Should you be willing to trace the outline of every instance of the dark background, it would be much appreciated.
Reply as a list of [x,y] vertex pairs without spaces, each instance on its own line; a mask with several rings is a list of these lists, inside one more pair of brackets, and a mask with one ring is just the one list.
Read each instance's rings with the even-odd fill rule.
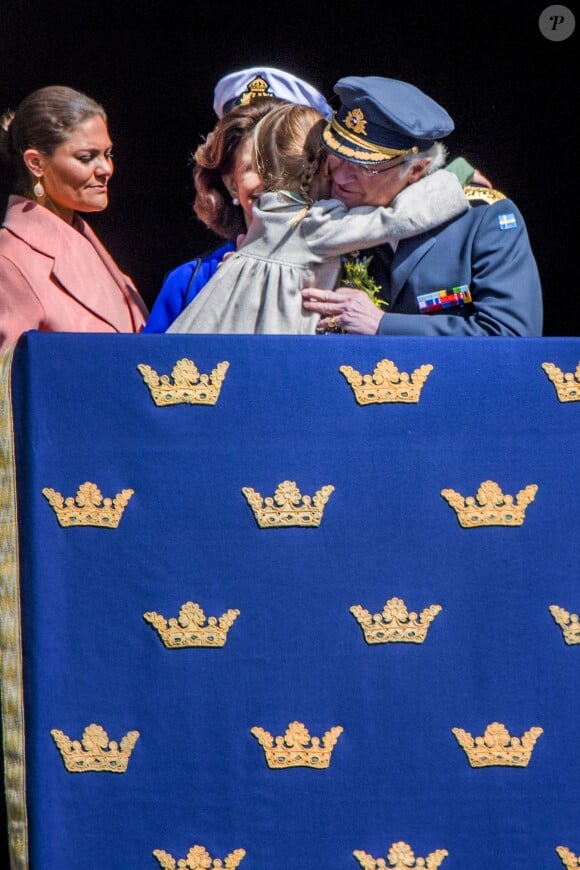
[[[576,62],[578,31],[562,43],[548,40],[539,31],[538,18],[549,3],[497,3],[474,6],[457,2],[343,3],[209,2],[77,0],[0,2],[0,109],[13,108],[34,88],[61,83],[85,91],[107,108],[117,167],[107,211],[88,219],[120,265],[133,279],[151,306],[167,271],[217,242],[192,215],[189,155],[216,121],[212,108],[214,85],[219,77],[236,69],[263,64],[287,69],[305,78],[330,98],[335,80],[345,75],[384,75],[413,82],[442,104],[455,120],[456,130],[447,140],[451,157],[461,154],[491,178],[495,186],[514,199],[524,214],[542,278],[545,309],[545,335],[580,335],[580,305],[575,258],[578,248],[576,206],[577,174],[577,117]],[[578,23],[580,11],[570,4]]]
[[357,2],[251,3],[100,0],[0,2],[0,39],[1,45],[0,108],[14,108],[32,89],[49,84],[66,84],[87,92],[105,105],[114,144],[116,173],[112,183],[109,209],[88,219],[121,266],[132,277],[150,306],[168,270],[215,244],[217,240],[192,216],[189,156],[215,122],[212,106],[214,84],[221,75],[239,68],[261,64],[286,68],[305,78],[330,98],[334,82],[343,75],[380,74],[413,82],[441,103],[455,120],[456,130],[447,140],[451,157],[463,154],[518,204],[526,220],[543,282],[546,336],[580,334],[580,303],[575,272],[577,218],[575,213],[577,96],[574,86],[578,33],[559,43],[542,36],[537,21],[548,3],[495,3],[476,7],[456,2],[384,4]]

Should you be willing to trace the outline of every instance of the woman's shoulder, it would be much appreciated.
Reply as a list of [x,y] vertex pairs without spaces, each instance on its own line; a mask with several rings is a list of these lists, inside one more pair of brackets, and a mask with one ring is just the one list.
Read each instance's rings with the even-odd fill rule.
[[175,288],[182,288],[185,292],[192,277],[201,271],[205,273],[208,269],[211,273],[222,260],[225,254],[235,250],[236,247],[234,242],[229,241],[218,248],[202,254],[190,260],[180,264],[168,272],[164,280],[164,286],[169,284]]
[[229,241],[220,247],[177,266],[168,272],[165,277],[158,295],[153,305],[144,332],[165,332],[169,326],[181,312],[203,288],[217,269],[225,254],[235,250],[235,245],[234,241]]

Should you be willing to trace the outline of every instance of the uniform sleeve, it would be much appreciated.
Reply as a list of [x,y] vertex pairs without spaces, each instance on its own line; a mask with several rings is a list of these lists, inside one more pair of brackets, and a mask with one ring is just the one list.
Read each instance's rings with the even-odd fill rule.
[[458,157],[448,163],[444,168],[456,176],[462,186],[472,183],[474,174],[474,167],[463,157]]
[[321,211],[319,226],[310,233],[305,220],[305,239],[314,252],[328,256],[340,255],[359,249],[415,236],[433,229],[468,210],[469,203],[457,178],[445,170],[439,170],[410,185],[397,195],[390,206],[378,207],[357,207],[348,210],[336,203],[334,209],[325,213]]
[[512,201],[504,199],[496,203],[477,207],[485,210],[472,242],[471,251],[466,252],[471,262],[470,288],[473,304],[455,314],[385,314],[379,325],[378,334],[387,335],[452,336],[506,336],[541,337],[543,327],[543,304],[540,278],[523,217]]
[[27,280],[14,263],[0,255],[0,353],[5,351],[9,347],[26,331],[40,328],[45,320],[45,311],[38,298]]

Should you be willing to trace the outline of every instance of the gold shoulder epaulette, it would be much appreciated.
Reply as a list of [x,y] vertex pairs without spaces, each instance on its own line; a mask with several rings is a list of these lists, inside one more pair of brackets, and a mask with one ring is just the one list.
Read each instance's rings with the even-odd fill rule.
[[491,189],[476,185],[466,185],[464,188],[464,192],[467,198],[471,202],[479,201],[488,204],[492,204],[507,197],[504,193],[496,189]]

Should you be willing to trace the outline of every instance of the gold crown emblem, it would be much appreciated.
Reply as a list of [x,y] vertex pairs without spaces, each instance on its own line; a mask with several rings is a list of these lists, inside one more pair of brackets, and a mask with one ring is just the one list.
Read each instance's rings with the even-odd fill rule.
[[416,858],[413,850],[404,840],[392,844],[387,856],[388,866],[382,858],[374,858],[369,854],[358,849],[352,853],[357,859],[364,870],[384,870],[388,867],[392,870],[422,870],[434,870],[439,867],[449,852],[443,848],[430,853],[426,858]]
[[289,527],[293,526],[308,527],[318,527],[321,522],[325,505],[334,489],[333,485],[326,485],[316,492],[314,497],[307,495],[302,496],[295,482],[287,480],[280,483],[276,489],[273,497],[262,498],[261,494],[249,487],[245,487],[241,490],[253,512],[260,528]]
[[357,402],[362,405],[385,403],[418,403],[423,386],[433,368],[431,364],[423,364],[410,375],[406,372],[400,373],[396,365],[391,360],[383,359],[377,363],[372,375],[367,374],[363,376],[356,370],[350,366],[343,365],[339,369],[351,387]]
[[525,516],[525,508],[533,502],[538,488],[537,484],[530,484],[518,493],[515,504],[512,495],[504,495],[500,487],[493,481],[489,480],[481,483],[477,493],[477,501],[471,496],[465,498],[452,489],[445,489],[440,492],[443,497],[455,511],[460,525],[465,528],[470,528],[482,526],[519,526],[523,524]]
[[303,722],[294,721],[289,724],[284,736],[279,736],[274,739],[270,733],[257,725],[250,730],[263,748],[267,764],[272,769],[280,769],[301,766],[319,769],[328,768],[334,747],[343,729],[340,725],[333,727],[324,734],[321,745],[320,737],[311,737]]
[[235,870],[246,855],[246,851],[242,849],[233,850],[223,861],[217,858],[213,859],[204,846],[195,844],[188,852],[186,858],[177,861],[166,851],[158,849],[154,850],[153,854],[163,870],[174,870],[178,868],[182,870],[217,870],[221,868],[225,870]]
[[59,523],[62,527],[85,526],[92,526],[104,528],[117,528],[125,508],[135,491],[131,489],[124,489],[113,498],[103,498],[98,486],[94,483],[88,481],[80,485],[76,497],[63,498],[60,493],[51,488],[43,488],[42,492],[54,510]]
[[558,846],[555,851],[561,859],[567,870],[577,870],[580,866],[580,856],[576,856],[571,850],[563,846]]
[[354,605],[350,607],[350,611],[362,628],[366,642],[370,644],[377,644],[402,642],[423,643],[426,637],[430,624],[442,609],[441,605],[432,605],[422,611],[418,618],[415,612],[409,612],[403,600],[399,598],[393,598],[387,601],[381,613],[372,614],[360,605]]
[[255,97],[274,96],[273,92],[269,90],[269,84],[262,76],[257,76],[246,85],[246,89],[240,96],[238,103],[240,105],[248,105]]
[[560,402],[567,402],[580,401],[580,362],[579,362],[574,373],[565,373],[553,363],[543,362],[542,367],[549,379],[553,384]]
[[483,737],[473,738],[471,734],[459,728],[453,728],[452,731],[458,742],[465,752],[471,767],[503,766],[526,767],[530,760],[533,749],[538,738],[543,732],[542,727],[533,727],[520,738],[511,736],[503,724],[498,722],[494,722],[487,726]]
[[556,623],[560,626],[565,642],[569,645],[580,644],[580,624],[578,615],[574,613],[569,612],[563,608],[556,605],[551,605],[549,609]]
[[72,741],[60,729],[52,729],[50,733],[62,756],[66,769],[70,772],[109,772],[124,773],[127,769],[129,759],[132,751],[140,735],[139,731],[129,731],[119,743],[115,741],[109,741],[108,734],[100,725],[92,724],[85,728],[82,737],[82,743],[78,741]]
[[344,125],[354,132],[366,135],[366,127],[367,123],[365,119],[362,111],[359,107],[355,109],[351,110],[346,114],[344,121]]
[[219,396],[224,379],[230,363],[226,361],[218,363],[210,374],[200,374],[198,368],[192,360],[184,358],[176,362],[171,373],[172,383],[169,375],[160,375],[148,365],[140,363],[137,367],[150,391],[152,398],[157,406],[163,406],[181,404],[215,405]]
[[190,601],[181,606],[178,618],[171,617],[168,621],[161,615],[153,611],[144,613],[144,619],[154,627],[166,648],[171,649],[190,647],[223,647],[226,643],[228,631],[241,612],[236,609],[229,609],[218,619],[213,616],[206,619],[204,612],[197,603]]

